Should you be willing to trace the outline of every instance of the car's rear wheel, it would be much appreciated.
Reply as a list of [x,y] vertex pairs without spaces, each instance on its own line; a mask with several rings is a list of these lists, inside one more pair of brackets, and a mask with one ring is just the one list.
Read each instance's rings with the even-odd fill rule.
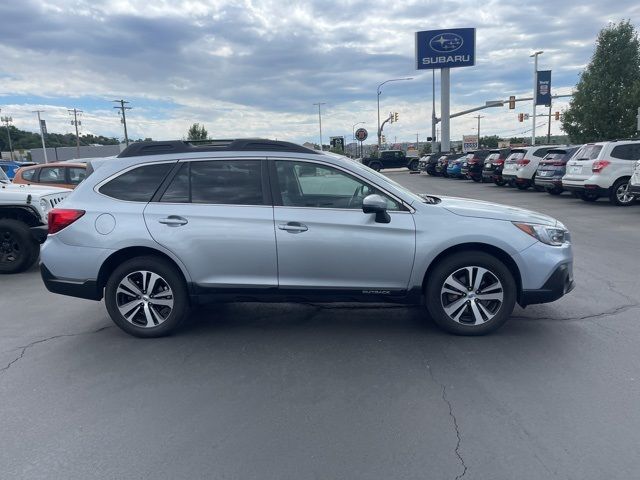
[[108,312],[115,324],[127,333],[139,337],[160,337],[170,334],[182,324],[188,315],[189,301],[187,289],[182,275],[171,263],[164,259],[152,256],[132,258],[115,269],[108,279],[105,290],[105,304]]
[[548,194],[555,195],[559,195],[563,192],[563,188],[561,187],[556,186],[556,187],[547,188],[545,189]]
[[599,198],[599,194],[595,192],[588,192],[584,191],[586,192],[578,192],[578,197],[582,200],[588,202],[594,202],[598,200]]
[[380,171],[382,167],[382,164],[379,162],[373,162],[369,164],[369,167],[376,171]]
[[621,206],[628,206],[634,203],[635,197],[629,190],[629,179],[618,179],[614,184],[610,192],[610,200],[614,205]]
[[517,294],[516,282],[508,268],[494,256],[480,251],[468,251],[449,256],[440,261],[429,276],[425,294],[428,311],[437,325],[448,332],[459,335],[482,335],[492,332],[504,324],[511,314],[515,305]]
[[523,190],[523,191],[528,189],[530,185],[527,183],[515,183],[515,185],[519,190]]
[[39,245],[32,236],[28,225],[18,220],[10,219],[0,219],[0,273],[5,274],[17,273],[28,269],[34,264],[38,257],[39,249]]
[[473,175],[472,177],[470,174],[470,179],[477,183],[482,183],[483,181],[483,180],[482,176]]
[[412,161],[411,161],[408,167],[410,171],[417,171],[419,166],[419,162],[416,160]]
[[502,186],[506,185],[507,182],[505,180],[499,179],[494,179],[494,184],[498,186]]

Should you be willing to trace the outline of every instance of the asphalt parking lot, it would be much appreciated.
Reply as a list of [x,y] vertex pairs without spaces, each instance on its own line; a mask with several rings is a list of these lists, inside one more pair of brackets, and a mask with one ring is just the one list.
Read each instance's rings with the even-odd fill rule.
[[603,200],[591,205],[574,198],[419,175],[391,171],[388,176],[418,192],[469,197],[530,208],[555,216],[573,232],[576,290],[556,303],[519,309],[505,328],[490,336],[476,338],[447,336],[425,320],[422,309],[389,306],[234,304],[196,310],[189,325],[174,337],[152,340],[134,339],[112,326],[103,304],[48,294],[36,270],[0,279],[0,478],[5,479],[188,479],[198,478],[233,479],[576,479],[637,478],[640,467],[640,372],[640,204],[627,208],[615,207]]

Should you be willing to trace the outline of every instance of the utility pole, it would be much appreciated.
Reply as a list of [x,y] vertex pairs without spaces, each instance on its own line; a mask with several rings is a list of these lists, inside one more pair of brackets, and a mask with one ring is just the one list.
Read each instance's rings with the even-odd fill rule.
[[548,119],[548,125],[547,140],[547,144],[550,144],[551,128],[552,105],[551,101],[550,100],[549,106]]
[[129,142],[127,130],[126,117],[126,110],[133,108],[124,105],[129,103],[131,103],[120,98],[120,100],[113,100],[112,103],[118,103],[120,106],[114,106],[115,109],[119,109],[122,117],[121,120],[124,126],[124,130],[125,140],[126,146],[129,146]]
[[319,128],[320,149],[322,152],[323,150],[322,130],[321,115],[321,106],[327,104],[324,102],[318,102],[320,103],[316,103],[312,104],[315,106],[318,105]]
[[481,148],[480,143],[480,122],[481,118],[484,118],[484,116],[478,115],[473,118],[477,118],[477,127],[478,145],[478,149],[480,149]]
[[44,111],[39,110],[31,112],[37,114],[38,122],[40,130],[42,145],[44,155],[44,159],[45,163],[48,163],[47,153],[46,149],[45,140],[45,135],[43,126],[43,122],[40,117],[40,113],[43,113]]
[[532,133],[531,144],[533,147],[536,143],[536,110],[537,88],[537,83],[538,61],[538,56],[545,52],[541,51],[537,51],[529,56],[534,58],[534,64],[533,87],[533,98],[532,121]]
[[419,133],[420,132],[416,133],[416,150],[420,151],[419,144]]
[[2,121],[5,125],[7,130],[8,140],[10,152],[10,157],[13,162],[14,158],[13,151],[9,125],[12,121],[12,117],[8,116],[2,116],[4,117],[0,117],[0,121]]
[[76,158],[80,158],[80,145],[79,132],[78,128],[81,123],[77,119],[78,114],[82,114],[84,112],[73,107],[73,109],[68,109],[68,112],[70,115],[73,114],[74,120],[71,121],[71,124],[75,126],[76,136],[76,140],[77,154]]

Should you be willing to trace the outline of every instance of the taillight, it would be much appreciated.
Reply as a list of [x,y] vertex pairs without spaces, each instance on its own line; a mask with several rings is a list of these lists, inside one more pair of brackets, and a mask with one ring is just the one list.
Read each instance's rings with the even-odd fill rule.
[[612,162],[605,160],[597,160],[599,161],[595,161],[592,165],[592,171],[595,175],[596,174],[600,173],[604,168],[608,166]]
[[495,165],[500,165],[504,164],[504,159],[500,159],[493,162]]
[[552,162],[551,165],[556,166],[564,166],[564,163],[560,161],[555,161],[557,162]]
[[48,234],[55,234],[73,223],[85,214],[85,210],[65,209],[57,209],[53,208],[48,214]]
[[526,159],[521,159],[516,162],[516,165],[520,166],[524,166],[530,163],[530,160]]

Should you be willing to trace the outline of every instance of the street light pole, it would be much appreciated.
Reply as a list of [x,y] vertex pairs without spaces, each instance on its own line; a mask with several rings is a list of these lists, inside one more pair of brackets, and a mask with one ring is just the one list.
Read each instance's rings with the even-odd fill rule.
[[536,103],[537,83],[538,61],[538,56],[545,52],[541,51],[537,51],[529,56],[534,58],[534,64],[533,87],[533,98],[532,121],[532,135],[531,144],[534,145],[536,144]]
[[45,163],[48,163],[47,153],[45,144],[44,131],[41,118],[40,117],[40,113],[44,112],[43,111],[37,110],[37,111],[32,112],[37,114],[38,122],[40,130],[42,145]]
[[352,130],[352,140],[354,141],[355,145],[355,153],[357,156],[357,141],[355,137],[355,126],[359,125],[360,124],[366,124],[366,122],[362,121],[354,124],[353,123]]
[[319,126],[320,146],[320,150],[323,151],[322,129],[321,116],[321,105],[325,105],[327,103],[323,102],[318,102],[320,103],[314,103],[313,106],[317,105],[318,107]]
[[405,78],[400,78],[390,79],[385,81],[378,85],[377,90],[377,130],[378,150],[379,154],[381,147],[381,136],[380,113],[380,98],[381,92],[380,88],[387,83],[399,81],[403,81],[412,80],[414,77],[407,77]]
[[480,122],[481,118],[484,118],[484,116],[478,115],[474,118],[477,118],[477,127],[478,145],[478,149],[480,149]]

